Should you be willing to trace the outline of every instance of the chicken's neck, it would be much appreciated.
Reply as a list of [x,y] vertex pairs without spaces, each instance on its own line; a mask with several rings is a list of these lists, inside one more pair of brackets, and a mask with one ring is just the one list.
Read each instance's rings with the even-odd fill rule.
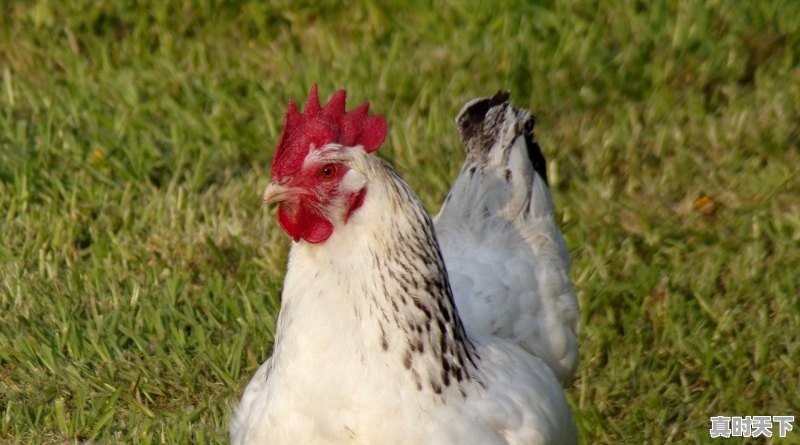
[[[361,367],[384,369],[420,392],[439,395],[447,391],[459,391],[464,397],[463,383],[474,379],[477,357],[463,327],[455,306],[447,275],[430,218],[416,196],[388,165],[379,164],[371,170],[365,204],[323,244],[313,245],[303,242],[293,245],[286,279],[275,350],[276,358],[287,343],[298,347],[291,356],[314,354],[318,357],[329,354],[340,363],[349,359],[355,372]],[[319,340],[319,350],[309,347],[310,341],[301,341],[299,337]]]

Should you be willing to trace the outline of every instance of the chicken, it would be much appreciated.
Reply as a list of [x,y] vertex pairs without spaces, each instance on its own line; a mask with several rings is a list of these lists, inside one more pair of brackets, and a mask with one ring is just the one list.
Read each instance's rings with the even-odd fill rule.
[[346,113],[344,91],[338,92],[321,108],[315,85],[301,114],[291,102],[271,170],[271,182],[263,194],[264,203],[278,203],[277,220],[292,240],[272,356],[258,370],[246,388],[229,426],[233,444],[437,444],[523,445],[577,443],[577,430],[558,378],[568,380],[576,365],[577,306],[567,275],[569,264],[564,242],[554,225],[542,154],[532,140],[533,121],[527,112],[511,107],[506,93],[468,103],[457,118],[468,161],[434,224],[415,194],[388,163],[372,154],[385,140],[386,124],[381,116],[369,116],[368,103]]

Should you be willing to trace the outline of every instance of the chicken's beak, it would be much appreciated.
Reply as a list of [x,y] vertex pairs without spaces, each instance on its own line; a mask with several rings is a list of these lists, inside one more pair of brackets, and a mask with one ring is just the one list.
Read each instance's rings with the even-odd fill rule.
[[271,182],[265,190],[262,196],[262,201],[264,205],[278,203],[297,197],[304,193],[301,189],[287,185]]

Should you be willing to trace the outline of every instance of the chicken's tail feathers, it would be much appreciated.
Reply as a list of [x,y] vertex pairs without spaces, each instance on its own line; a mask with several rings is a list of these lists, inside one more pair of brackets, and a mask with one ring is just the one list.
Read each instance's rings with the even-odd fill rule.
[[535,119],[528,111],[511,106],[508,92],[501,91],[491,97],[475,99],[465,105],[455,119],[466,154],[465,164],[435,220],[436,229],[450,276],[459,310],[468,328],[475,332],[510,339],[544,360],[561,380],[569,382],[577,366],[578,305],[569,277],[570,259],[566,244],[554,220],[553,205],[547,180],[546,161],[533,133]]
[[500,91],[492,97],[475,99],[465,104],[456,119],[461,140],[467,154],[465,164],[440,213],[439,218],[451,216],[460,220],[481,224],[496,216],[511,221],[521,218],[525,220],[543,218],[550,220],[553,216],[553,207],[548,186],[545,158],[534,136],[535,117],[526,110],[513,107],[507,91]]

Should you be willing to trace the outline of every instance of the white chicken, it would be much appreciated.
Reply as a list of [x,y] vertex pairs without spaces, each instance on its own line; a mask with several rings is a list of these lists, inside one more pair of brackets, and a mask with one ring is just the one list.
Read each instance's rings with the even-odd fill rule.
[[301,114],[290,101],[263,202],[278,203],[278,222],[294,241],[290,251],[273,353],[249,382],[229,426],[233,444],[298,445],[353,444],[520,445],[577,443],[577,430],[559,381],[569,381],[577,365],[577,303],[568,277],[569,259],[563,238],[555,225],[542,154],[532,138],[533,119],[528,112],[511,107],[507,92],[467,103],[456,119],[467,154],[467,161],[434,224],[417,197],[386,161],[370,154],[384,142],[387,128],[382,117],[368,115],[368,104],[346,113],[344,91],[338,91],[324,108],[320,106],[315,85]]

